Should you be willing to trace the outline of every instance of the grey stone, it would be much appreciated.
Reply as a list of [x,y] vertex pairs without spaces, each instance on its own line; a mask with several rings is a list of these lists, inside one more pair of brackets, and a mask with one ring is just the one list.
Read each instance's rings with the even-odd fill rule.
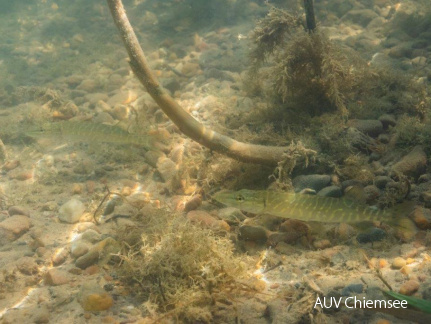
[[418,177],[425,172],[427,163],[427,158],[426,154],[421,146],[416,146],[406,155],[398,162],[392,167],[392,171],[401,173],[407,175],[407,176]]
[[350,284],[342,289],[341,294],[343,296],[349,296],[353,294],[359,294],[363,292],[363,288],[364,288],[363,284]]
[[235,80],[230,73],[229,73],[225,71],[219,70],[215,68],[209,68],[204,71],[204,76],[207,78],[212,78],[224,81],[230,81],[235,82]]
[[292,182],[296,192],[302,191],[304,189],[309,188],[318,191],[329,185],[331,181],[331,177],[328,175],[312,174],[310,175],[301,175],[294,178]]
[[356,238],[359,243],[363,244],[367,243],[371,243],[383,240],[386,236],[386,232],[383,230],[379,228],[373,228],[364,233],[358,234]]
[[384,189],[386,187],[387,183],[391,182],[393,180],[390,177],[386,176],[377,176],[374,181],[375,186],[380,189]]
[[9,216],[18,215],[22,215],[30,217],[30,212],[26,209],[22,207],[18,206],[11,206],[10,208],[9,206],[8,212]]
[[91,243],[95,243],[101,240],[101,234],[96,231],[92,229],[87,229],[82,235],[82,239],[86,241]]
[[164,88],[168,89],[172,94],[173,94],[182,87],[179,81],[175,78],[168,78],[170,79],[166,79],[163,83]]
[[218,217],[223,220],[224,220],[229,224],[237,224],[241,222],[246,219],[245,215],[238,209],[233,207],[226,207],[228,208],[223,208],[218,211]]
[[390,140],[390,137],[386,134],[380,134],[378,137],[378,139],[381,143],[386,144],[388,144]]
[[394,116],[389,114],[385,114],[381,116],[380,115],[379,120],[382,124],[384,129],[387,129],[389,126],[394,127],[396,124],[396,120]]
[[87,244],[84,244],[86,243],[79,241],[75,241],[77,242],[73,242],[71,246],[71,254],[74,258],[78,258],[82,256],[87,253],[89,249]]
[[374,19],[378,17],[377,13],[370,9],[359,9],[355,10],[351,10],[345,14],[342,18],[342,20],[348,20],[363,27],[365,27]]
[[268,238],[267,231],[262,227],[260,226],[244,225],[239,228],[239,232],[240,238],[244,240],[248,240],[258,242],[266,242],[267,238]]
[[383,132],[383,125],[381,121],[379,120],[371,120],[373,119],[367,120],[355,119],[349,121],[350,126],[355,128],[357,129],[363,133],[372,137],[376,137]]
[[346,132],[346,138],[351,147],[355,148],[362,151],[367,152],[369,151],[369,148],[373,146],[375,142],[375,140],[366,134],[354,127],[349,127]]
[[327,197],[331,197],[338,198],[342,196],[342,191],[340,187],[333,185],[331,186],[329,186],[322,189],[317,193],[317,195]]

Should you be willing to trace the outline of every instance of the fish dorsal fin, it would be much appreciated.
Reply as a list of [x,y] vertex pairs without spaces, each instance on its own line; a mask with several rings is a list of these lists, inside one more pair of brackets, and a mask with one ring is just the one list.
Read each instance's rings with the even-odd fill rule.
[[365,195],[363,187],[362,187],[358,185],[353,185],[355,186],[350,186],[345,189],[344,198],[346,200],[354,202],[361,205],[366,205],[366,195]]

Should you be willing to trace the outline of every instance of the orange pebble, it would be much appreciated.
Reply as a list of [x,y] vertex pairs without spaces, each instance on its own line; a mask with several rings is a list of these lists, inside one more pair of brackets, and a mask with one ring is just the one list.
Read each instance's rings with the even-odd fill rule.
[[90,180],[91,181],[87,181],[86,185],[88,193],[93,193],[95,189],[95,182]]
[[385,259],[380,259],[379,262],[379,268],[384,268],[388,266],[389,264],[387,260]]
[[82,192],[82,185],[77,183],[75,183],[74,185],[73,183],[72,192],[74,194],[81,194]]
[[19,180],[20,181],[24,181],[32,178],[33,177],[32,172],[23,172],[19,173],[11,177],[13,179]]
[[16,160],[11,160],[13,161],[9,161],[4,164],[3,167],[4,170],[9,171],[14,169],[20,165],[20,161]]

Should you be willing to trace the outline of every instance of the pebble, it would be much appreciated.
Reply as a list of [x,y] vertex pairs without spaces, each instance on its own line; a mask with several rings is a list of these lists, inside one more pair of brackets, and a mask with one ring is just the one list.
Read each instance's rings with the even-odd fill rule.
[[225,220],[228,224],[232,225],[236,225],[245,220],[246,218],[244,214],[238,209],[233,207],[228,207],[218,210],[218,214],[217,214],[220,219]]
[[80,200],[73,198],[67,202],[60,207],[59,212],[58,218],[62,221],[70,224],[77,223],[80,219],[85,210],[85,206]]
[[408,275],[412,272],[412,268],[406,265],[407,266],[404,266],[400,269],[401,273],[402,273],[407,276]]
[[112,107],[114,107],[119,104],[121,105],[125,105],[131,103],[137,99],[138,98],[137,93],[131,90],[126,90],[128,91],[122,91],[117,93],[111,97],[107,100],[107,104],[111,106]]
[[313,247],[319,250],[325,249],[331,247],[331,242],[327,239],[323,239],[321,240],[317,240],[313,242]]
[[364,288],[363,284],[350,284],[342,289],[341,294],[343,296],[349,296],[352,294],[360,294],[362,293]]
[[156,167],[158,163],[158,161],[166,158],[166,156],[163,152],[150,150],[145,153],[144,156],[148,164],[153,167]]
[[64,248],[61,248],[54,253],[51,259],[53,264],[56,266],[60,265],[60,264],[64,263],[69,254],[69,253],[68,249]]
[[38,268],[38,264],[36,262],[34,258],[26,256],[23,257],[18,259],[15,264],[16,264],[17,269],[23,274],[28,275],[34,275],[38,273],[39,272]]
[[268,234],[265,228],[258,226],[248,225],[244,225],[239,228],[239,237],[243,240],[247,240],[257,242],[266,242],[268,238]]
[[414,294],[419,289],[420,285],[418,281],[411,279],[413,280],[409,280],[402,285],[399,290],[399,293],[405,295],[410,296]]
[[157,170],[164,181],[167,182],[173,178],[178,172],[177,164],[170,159],[166,157],[162,158],[157,161]]
[[427,61],[427,58],[423,56],[418,56],[414,58],[411,61],[414,66],[425,66]]
[[401,173],[407,175],[407,176],[418,177],[423,174],[426,169],[427,161],[427,157],[422,147],[420,146],[415,146],[412,151],[411,151],[392,167],[393,171]]
[[381,116],[380,115],[379,120],[382,124],[384,129],[386,129],[390,126],[392,127],[396,126],[396,120],[394,116],[395,115],[385,114]]
[[374,182],[375,186],[379,189],[385,189],[386,185],[390,182],[392,182],[392,179],[390,177],[386,176],[377,176],[376,178],[375,176]]
[[92,229],[87,229],[82,235],[82,240],[92,243],[95,243],[100,241],[101,239],[101,234],[96,231]]
[[342,196],[342,191],[340,187],[339,186],[331,185],[333,186],[329,186],[322,189],[316,194],[320,196],[329,197],[338,198]]
[[90,248],[88,252],[77,259],[76,258],[75,265],[81,269],[85,269],[93,264],[97,263],[101,266],[107,263],[111,259],[113,255],[119,252],[120,248],[118,243],[113,238],[109,237]]
[[98,262],[99,258],[100,251],[99,251],[96,249],[91,249],[85,254],[80,257],[75,261],[75,265],[79,268],[81,269],[85,269],[90,266]]
[[396,259],[395,257],[392,263],[392,268],[396,269],[400,269],[406,265],[406,260],[404,258],[400,257],[396,257]]
[[82,184],[76,183],[74,183],[72,187],[72,194],[81,194],[83,190],[83,188]]
[[113,298],[101,288],[94,284],[86,284],[82,286],[78,296],[78,301],[84,310],[94,312],[107,310],[107,309],[111,308],[114,302]]
[[420,195],[420,200],[423,201],[426,208],[430,208],[431,206],[431,191],[425,191],[427,192],[422,192]]
[[340,19],[344,20],[348,20],[363,27],[366,27],[373,19],[378,18],[378,14],[372,10],[370,9],[352,9],[354,10],[350,10]]
[[372,137],[376,137],[382,133],[383,131],[383,125],[381,121],[379,120],[367,120],[353,119],[348,122],[348,126],[354,127],[355,128],[363,133]]
[[6,148],[2,140],[0,138],[0,160],[1,162],[5,162],[7,160],[8,156]]
[[20,167],[20,161],[18,160],[11,160],[13,161],[8,161],[3,165],[2,169],[6,171],[10,171],[18,167],[19,165]]
[[76,88],[76,89],[85,91],[88,93],[94,92],[95,89],[96,91],[97,85],[97,84],[95,80],[91,79],[84,79]]
[[22,207],[18,206],[12,206],[8,208],[8,213],[10,216],[17,215],[23,215],[29,217],[30,217],[30,212],[26,209]]
[[411,47],[411,44],[407,42],[403,42],[390,48],[388,55],[393,58],[397,58],[402,59],[407,57],[411,57],[413,50]]
[[383,230],[379,228],[373,228],[367,231],[368,232],[358,234],[356,238],[359,243],[363,244],[367,243],[371,243],[379,241],[381,241],[386,238],[386,232]]
[[89,94],[85,94],[84,98],[92,105],[96,105],[99,101],[104,101],[108,100],[108,95],[104,93],[87,93]]
[[[385,134],[380,134],[377,139],[378,139],[379,142],[384,144],[388,144],[390,142],[390,138],[389,135]],[[375,153],[374,151],[373,153]]]
[[349,145],[359,150],[368,152],[370,147],[373,147],[375,144],[375,140],[354,127],[350,127],[347,129],[346,136],[346,140],[348,141]]
[[31,179],[33,177],[33,173],[29,171],[23,171],[21,172],[14,173],[9,175],[10,179],[14,179],[20,181],[25,181]]
[[363,193],[365,197],[366,201],[366,202],[370,204],[375,202],[381,194],[379,189],[374,185],[368,185],[363,188]]
[[426,230],[430,230],[431,228],[431,210],[427,208],[419,207],[418,207],[414,209],[414,210],[409,216],[413,221],[419,229]]
[[35,324],[40,324],[49,323],[50,319],[50,313],[47,307],[43,306],[39,307],[36,310],[32,311],[33,313],[32,319]]
[[219,220],[214,217],[205,211],[199,210],[194,210],[187,213],[187,219],[193,223],[195,223],[204,228],[207,228],[212,229],[218,231],[218,230],[223,231],[230,231],[230,227],[227,222],[223,220]]
[[74,258],[78,258],[87,253],[89,249],[88,245],[81,241],[76,241],[72,243],[71,248],[71,254]]
[[173,94],[177,91],[181,89],[181,83],[176,79],[178,78],[169,78],[163,81],[163,87],[168,90],[169,90],[171,94]]
[[340,223],[335,229],[335,235],[338,236],[339,239],[343,241],[346,241],[353,237],[356,233],[356,231],[354,227],[349,224],[345,223]]
[[299,192],[303,190],[308,188],[312,189],[316,191],[319,191],[330,184],[332,178],[328,175],[314,174],[310,174],[312,175],[301,175],[294,178],[292,182],[295,189],[295,192]]
[[289,244],[293,244],[297,242],[297,240],[305,236],[309,235],[310,230],[309,226],[305,223],[301,221],[293,219],[288,219],[282,223],[279,227],[280,232],[275,234],[271,234],[270,239],[270,243],[273,244],[278,241],[282,241]]
[[187,212],[191,211],[196,209],[202,205],[202,197],[200,194],[196,194],[198,195],[195,195],[189,200],[185,203],[184,207],[184,211]]
[[20,215],[14,215],[4,220],[0,224],[0,245],[4,245],[13,241],[17,239],[29,230],[31,225],[30,219],[26,216]]
[[127,106],[120,104],[116,104],[112,112],[114,118],[121,121],[128,119],[130,112],[129,108]]
[[52,286],[57,286],[66,284],[71,281],[70,280],[70,279],[67,272],[66,271],[55,268],[50,268],[45,274],[44,279],[45,285]]
[[182,65],[181,72],[185,75],[189,77],[199,74],[201,71],[200,66],[198,63],[194,63],[188,62]]

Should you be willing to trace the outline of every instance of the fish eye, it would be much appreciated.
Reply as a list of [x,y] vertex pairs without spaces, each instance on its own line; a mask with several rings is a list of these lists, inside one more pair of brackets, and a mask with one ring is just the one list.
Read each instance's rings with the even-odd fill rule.
[[245,200],[245,199],[243,195],[240,194],[236,196],[236,201],[239,202],[244,202]]

